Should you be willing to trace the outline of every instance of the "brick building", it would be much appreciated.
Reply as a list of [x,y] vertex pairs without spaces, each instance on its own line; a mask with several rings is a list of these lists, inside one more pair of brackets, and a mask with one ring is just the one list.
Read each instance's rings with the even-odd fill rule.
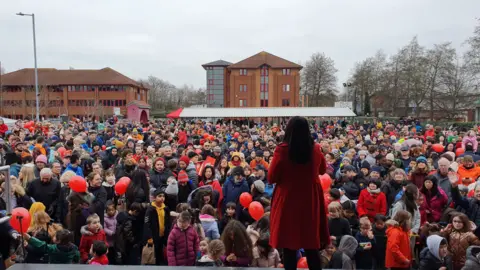
[[299,102],[300,82],[300,72],[302,66],[266,52],[261,52],[234,64],[221,60],[202,65],[207,72],[207,103],[208,107],[297,107]]
[[[148,105],[147,94],[148,89],[144,87],[135,81],[108,67],[98,70],[61,70],[46,68],[38,68],[38,78],[40,101],[40,112],[41,118],[54,118],[64,114],[75,117],[106,117],[114,115],[114,108],[119,108],[122,115],[126,115],[130,119],[138,121],[148,119],[150,106]],[[28,116],[35,116],[36,111],[34,69],[22,69],[1,76],[0,115],[9,118],[19,119]]]

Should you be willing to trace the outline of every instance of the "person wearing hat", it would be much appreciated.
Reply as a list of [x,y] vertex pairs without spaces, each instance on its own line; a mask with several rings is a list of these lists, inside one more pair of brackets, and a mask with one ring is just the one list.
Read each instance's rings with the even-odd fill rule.
[[35,172],[35,177],[39,177],[40,176],[40,172],[42,169],[47,167],[47,157],[44,155],[39,155],[35,160],[35,167],[34,174]]
[[250,167],[252,168],[256,168],[257,165],[263,165],[267,170],[269,166],[268,162],[265,161],[263,157],[264,151],[262,150],[258,150],[254,153],[256,154],[255,159],[250,162]]
[[264,192],[270,197],[274,194],[273,193],[275,187],[275,184],[272,184],[268,183],[267,176],[267,170],[264,166],[260,165],[258,165],[254,170],[255,179],[263,182],[265,186],[264,188]]
[[423,156],[419,156],[416,160],[417,165],[413,168],[409,178],[412,183],[416,185],[418,189],[422,188],[425,177],[431,172],[429,165],[428,167],[427,159]]
[[385,194],[380,190],[381,184],[381,180],[375,180],[371,179],[368,183],[368,186],[360,192],[360,195],[357,204],[357,208],[358,214],[360,218],[366,216],[373,224],[374,219],[377,214],[386,215],[387,211],[387,202]]
[[168,236],[170,232],[172,223],[170,219],[170,209],[165,204],[165,202],[167,195],[164,188],[159,188],[154,191],[154,200],[147,208],[145,215],[145,235],[146,239],[153,239],[155,258],[155,265],[165,265],[168,263],[164,257],[163,249],[167,242]]
[[345,191],[345,195],[351,200],[357,200],[359,196],[361,190],[365,188],[366,186],[365,182],[367,181],[362,177],[363,176],[358,174],[356,169],[355,167],[351,165],[346,165],[343,169],[344,174],[342,178],[341,186]]
[[400,151],[401,154],[400,159],[401,160],[403,165],[402,169],[404,169],[404,170],[410,166],[410,163],[412,159],[410,155],[410,149],[408,145],[409,144],[405,144],[401,146]]
[[178,203],[186,203],[190,194],[194,189],[193,185],[189,178],[187,174],[184,170],[180,170],[178,174],[177,181],[178,179]]
[[431,223],[435,223],[439,222],[442,216],[444,208],[448,201],[447,195],[438,185],[438,180],[434,175],[430,175],[426,177],[422,187],[420,191],[424,196],[424,200],[420,207],[421,221],[422,225],[425,221]]
[[369,163],[365,161],[363,161],[362,163],[361,161],[360,171],[363,175],[363,176],[366,180],[369,176],[371,167]]
[[244,176],[244,171],[242,167],[238,166],[231,169],[231,175],[228,180],[224,183],[222,192],[223,192],[222,210],[225,211],[227,203],[232,202],[237,203],[237,213],[240,213],[241,206],[238,202],[240,195],[244,192],[249,192],[250,190]]

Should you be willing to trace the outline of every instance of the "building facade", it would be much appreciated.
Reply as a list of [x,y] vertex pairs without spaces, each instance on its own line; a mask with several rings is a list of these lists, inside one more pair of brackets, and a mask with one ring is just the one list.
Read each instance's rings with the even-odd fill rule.
[[[234,64],[221,60],[210,63],[202,66],[207,70],[207,104],[211,107],[295,107],[299,105],[300,80],[300,72],[302,66],[266,52],[261,52]],[[223,93],[223,106],[216,106],[221,99],[221,93]],[[210,96],[209,88],[213,91]]]
[[[117,113],[128,116],[131,107],[136,107],[143,111],[136,111],[134,121],[141,117],[148,119],[149,115],[148,95],[147,88],[133,80],[110,68],[105,68],[98,70],[63,70],[40,68],[38,72],[40,111],[41,118],[55,118],[62,114],[74,117],[107,117]],[[34,69],[23,69],[2,75],[1,79],[0,104],[0,115],[8,118],[19,119],[29,116],[34,117],[36,112]]]

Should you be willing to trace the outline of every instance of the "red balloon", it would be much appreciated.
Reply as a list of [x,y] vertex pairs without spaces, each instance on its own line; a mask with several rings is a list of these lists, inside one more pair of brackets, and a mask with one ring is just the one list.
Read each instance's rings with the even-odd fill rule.
[[255,220],[257,221],[262,217],[264,213],[264,209],[260,202],[254,201],[255,202],[251,202],[248,208],[250,216]]
[[83,177],[79,176],[74,176],[70,179],[69,184],[70,188],[74,191],[79,193],[83,193],[87,191],[87,183],[85,179]]
[[211,141],[215,140],[215,136],[211,135],[209,137],[210,142]]
[[104,150],[106,150],[106,146],[104,145],[102,145],[101,149]]
[[465,153],[465,149],[463,148],[457,148],[455,152],[456,157],[457,157]]
[[210,135],[208,133],[204,133],[203,136],[204,139],[207,139]]
[[330,191],[331,187],[332,181],[331,177],[327,174],[324,174],[319,176],[321,185],[324,193],[328,193]]
[[240,203],[244,208],[248,208],[250,204],[253,200],[252,195],[247,192],[245,192],[241,194],[239,199]]
[[131,181],[131,179],[127,177],[121,177],[117,183],[116,183],[114,188],[116,193],[119,195],[121,195],[125,194]]
[[63,158],[65,154],[66,150],[66,148],[62,147],[60,147],[57,151],[61,158]]
[[30,226],[31,218],[30,214],[27,209],[20,207],[12,210],[12,215],[10,221],[11,227],[17,231],[18,232],[23,234],[24,233],[28,230],[29,226]]
[[297,263],[297,268],[304,269],[308,269],[308,265],[306,257],[302,257]]
[[444,146],[441,144],[433,144],[432,146],[432,150],[438,153],[442,153],[444,150]]
[[235,132],[234,134],[234,138],[238,138],[240,136],[239,132]]

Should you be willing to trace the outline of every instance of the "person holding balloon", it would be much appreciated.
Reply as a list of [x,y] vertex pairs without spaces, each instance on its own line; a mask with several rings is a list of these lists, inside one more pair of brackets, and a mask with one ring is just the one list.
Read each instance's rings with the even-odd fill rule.
[[75,175],[70,179],[69,184],[71,191],[67,198],[68,202],[68,212],[66,218],[67,228],[73,233],[74,242],[77,246],[80,244],[81,236],[81,228],[86,225],[86,221],[90,213],[90,208],[95,197],[90,193],[87,192],[87,183],[83,177]]

